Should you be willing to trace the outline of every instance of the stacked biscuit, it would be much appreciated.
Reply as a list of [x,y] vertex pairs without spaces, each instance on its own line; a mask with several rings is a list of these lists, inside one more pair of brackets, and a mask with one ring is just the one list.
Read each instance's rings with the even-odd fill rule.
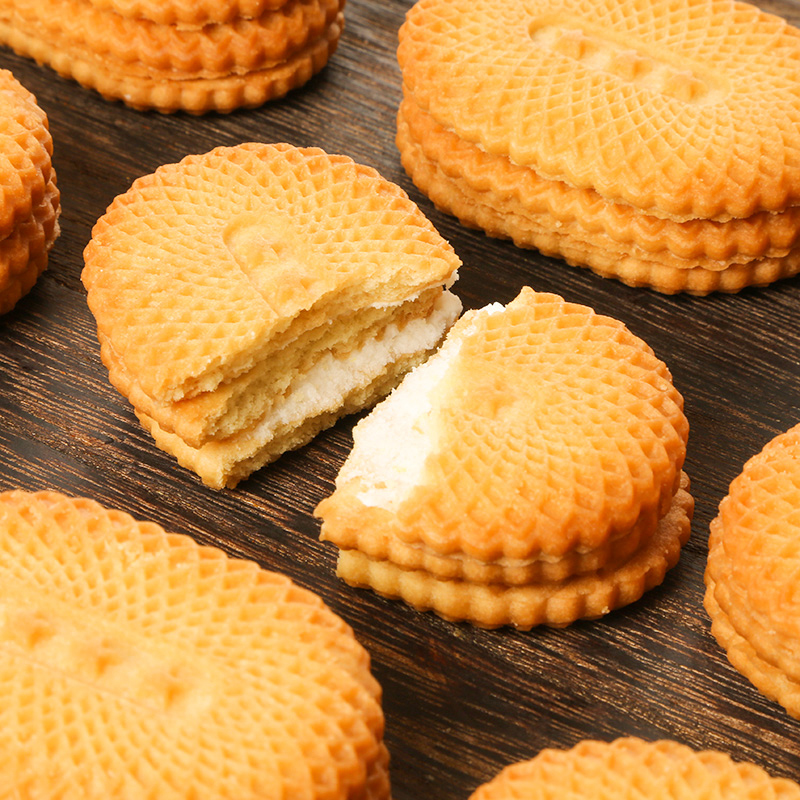
[[179,0],[0,0],[0,40],[21,54],[32,57],[110,99],[118,99],[135,108],[169,112],[181,109],[196,113],[231,110],[243,106],[255,106],[284,95],[322,69],[335,50],[342,30],[344,0],[226,0],[222,2]]
[[301,446],[344,414],[360,410],[388,393],[404,374],[432,351],[460,312],[461,302],[447,289],[461,261],[402,190],[351,159],[287,145],[245,144],[183,159],[135,182],[129,191],[117,198],[97,223],[85,252],[83,277],[111,381],[129,400],[158,445],[214,488],[230,487],[285,451]]
[[371,674],[369,657],[348,626],[311,593],[251,562],[231,559],[218,550],[82,498],[71,498],[51,492],[13,492],[0,493],[0,584],[3,588],[0,624],[0,780],[4,796],[87,800],[169,798],[260,800],[266,797],[307,798],[311,800],[388,800],[390,792],[380,687]]
[[800,719],[800,599],[797,592],[797,575],[800,561],[800,425],[776,437],[746,463],[741,474],[731,483],[729,493],[720,505],[718,516],[711,522],[706,579],[705,606],[711,618],[713,635],[726,651],[730,662],[764,694],[783,705],[791,716]]
[[0,204],[0,314],[10,311],[21,297],[29,291],[46,266],[49,252],[59,232],[58,222],[60,199],[51,159],[53,148],[46,115],[29,92],[7,70],[0,70],[0,190],[2,197]]
[[420,0],[410,11],[400,33],[399,59],[405,84],[396,137],[406,171],[435,204],[471,226],[628,283],[668,292],[735,291],[749,285],[761,285],[800,272],[800,95],[794,66],[800,58],[800,34],[783,20],[733,0],[658,0],[646,4],[625,0]]
[[534,797],[538,800],[561,800],[565,798],[596,798],[606,800],[684,800],[688,798],[725,798],[729,800],[761,800],[780,797],[789,800],[800,799],[800,785],[788,779],[773,777],[756,764],[734,761],[725,753],[709,750],[696,751],[675,741],[663,740],[648,742],[632,737],[623,737],[610,742],[583,740],[569,750],[545,749],[530,760],[508,766],[493,779],[479,787],[469,800],[517,800]]
[[688,430],[680,396],[665,365],[621,323],[557,296],[525,289],[506,307],[495,304],[463,316],[453,327],[439,350],[354,428],[354,448],[337,477],[335,492],[317,506],[322,538],[339,547],[338,574],[352,585],[366,587],[453,620],[466,620],[483,627],[511,625],[524,630],[538,624],[562,626],[581,618],[596,618],[635,600],[658,583],[676,562],[689,534],[693,504],[683,470]]

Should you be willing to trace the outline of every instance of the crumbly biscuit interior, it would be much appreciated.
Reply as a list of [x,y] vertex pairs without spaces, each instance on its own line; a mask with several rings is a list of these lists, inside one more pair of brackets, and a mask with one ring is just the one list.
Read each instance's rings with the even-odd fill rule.
[[257,428],[296,424],[304,419],[329,408],[336,408],[348,393],[361,384],[368,383],[384,373],[388,366],[403,356],[431,349],[443,335],[460,311],[460,300],[451,292],[443,292],[431,315],[424,319],[411,320],[401,328],[393,324],[387,326],[380,338],[369,339],[357,349],[338,357],[332,352],[325,352],[307,371],[297,371],[291,380],[282,402],[275,403],[270,411],[258,424]]
[[330,351],[322,353],[308,369],[292,371],[285,392],[253,425],[226,438],[213,440],[200,447],[192,447],[179,437],[159,429],[152,420],[143,420],[162,448],[176,455],[181,463],[197,472],[204,481],[215,488],[234,485],[248,474],[289,449],[300,446],[341,416],[360,410],[386,394],[401,375],[434,349],[460,312],[462,303],[452,292],[444,291],[428,317],[410,320],[401,326],[388,324],[380,337],[369,338],[359,347],[338,356]]

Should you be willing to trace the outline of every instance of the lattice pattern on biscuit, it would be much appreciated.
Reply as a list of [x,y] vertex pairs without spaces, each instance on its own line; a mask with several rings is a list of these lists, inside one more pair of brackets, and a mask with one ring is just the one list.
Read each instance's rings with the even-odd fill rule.
[[60,210],[60,194],[52,174],[45,197],[33,210],[29,218],[19,223],[11,234],[0,242],[0,315],[11,310],[19,299],[29,291],[47,264],[48,253],[59,233],[58,217]]
[[541,554],[558,557],[576,550],[585,553],[625,534],[648,512],[664,515],[677,488],[688,432],[681,399],[664,364],[620,323],[556,296],[526,289],[501,313],[462,318],[447,338],[464,336],[459,354],[435,392],[430,413],[420,422],[434,446],[428,455],[422,476],[388,515],[382,507],[364,506],[357,498],[362,484],[358,479],[342,486],[320,506],[325,523],[322,534],[341,547],[350,547],[374,529],[409,544],[419,543],[439,555],[459,554],[484,561],[535,558]]
[[9,71],[0,69],[0,201],[0,238],[4,238],[11,234],[16,224],[28,218],[36,206],[43,201],[52,172],[52,142],[45,113],[39,108],[33,95],[20,85]]
[[328,798],[389,797],[379,688],[369,672],[369,659],[344,622],[329,611],[316,596],[249,562],[230,560],[219,551],[87,501],[49,493],[10,492],[0,495],[0,696],[0,783],[10,791],[62,798],[228,797],[255,798],[274,793],[289,797]]
[[755,764],[733,761],[728,755],[714,751],[695,751],[684,745],[668,740],[649,742],[634,738],[621,738],[611,742],[584,740],[569,750],[545,749],[531,760],[508,766],[497,777],[477,789],[469,800],[524,800],[533,796],[540,800],[561,800],[565,798],[591,797],[600,800],[637,800],[643,796],[653,800],[677,800],[684,798],[709,798],[723,796],[732,800],[790,800],[800,797],[800,785],[787,779],[774,778]]
[[778,700],[794,717],[800,714],[800,600],[797,589],[800,572],[800,549],[797,544],[800,522],[800,426],[776,437],[746,463],[741,473],[732,483],[710,528],[705,605],[712,619],[712,631],[733,664],[765,694]]
[[[328,316],[363,303],[397,302],[448,279],[458,265],[458,258],[402,190],[381,178],[374,170],[354,164],[350,159],[311,149],[251,144],[191,157],[137,181],[128,193],[119,197],[97,224],[85,253],[84,279],[98,326],[147,394],[167,400],[215,388],[224,370],[226,381],[252,365],[281,324],[301,312]],[[293,263],[291,277],[280,264]]]
[[24,0],[24,2],[0,2],[0,19],[47,40],[53,48],[71,53],[76,58],[102,60],[109,71],[113,65],[133,76],[160,78],[168,80],[218,77],[277,65],[322,36],[326,28],[334,22],[343,4],[336,0],[290,0],[279,9],[267,12],[256,18],[239,20],[234,24],[208,25],[195,30],[130,18],[98,10],[85,0]]
[[10,72],[0,69],[0,315],[10,311],[21,297],[29,291],[47,264],[48,253],[59,233],[60,196],[51,160],[53,146],[46,115],[38,105],[34,96],[18,82]]
[[[606,199],[628,203],[651,214],[679,219],[746,217],[760,210],[779,211],[800,201],[799,114],[791,66],[800,54],[800,40],[782,19],[764,14],[748,4],[717,0],[692,3],[574,0],[565,3],[552,0],[422,0],[413,7],[400,33],[399,57],[405,83],[415,100],[443,126],[494,155],[508,156],[514,163],[535,168],[542,177],[596,190]],[[761,123],[774,118],[772,127]]]
[[772,441],[746,464],[740,476],[735,479],[726,498],[720,505],[720,542],[731,570],[727,578],[744,592],[752,608],[760,614],[768,617],[772,625],[783,635],[800,641],[800,596],[796,591],[800,569],[800,547],[797,542],[800,531],[800,427],[796,427]]

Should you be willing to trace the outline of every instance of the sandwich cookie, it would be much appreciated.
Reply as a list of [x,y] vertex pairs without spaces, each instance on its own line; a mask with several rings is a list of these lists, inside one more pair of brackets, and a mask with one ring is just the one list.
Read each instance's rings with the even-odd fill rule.
[[455,280],[460,260],[404,192],[372,169],[316,149],[251,143],[186,158],[140,179],[114,201],[96,225],[86,250],[83,279],[97,324],[102,357],[113,383],[130,402],[158,445],[213,488],[231,487],[288,449],[298,448],[342,416],[368,407],[389,392],[402,376],[435,348],[462,308],[459,300],[445,288]]
[[526,287],[507,307],[496,304],[465,314],[452,328],[439,352],[405,378],[402,384],[354,428],[354,448],[341,469],[332,495],[317,505],[322,537],[339,548],[337,572],[344,580],[408,602],[413,607],[487,628],[510,625],[524,630],[540,624],[563,626],[582,618],[597,618],[633,601],[662,581],[689,536],[693,503],[683,469],[688,432],[682,399],[665,364],[621,323],[585,307]]
[[198,114],[210,111],[228,112],[241,107],[254,107],[281,96],[306,82],[326,65],[337,46],[344,25],[344,0],[281,0],[192,4],[169,0],[156,4],[148,2],[105,2],[89,0],[0,0],[0,41],[22,55],[28,56],[110,99],[119,100],[136,109],[154,109],[165,113],[182,110]]
[[52,163],[53,145],[46,114],[38,105],[35,97],[17,81],[11,72],[0,69],[0,190],[2,197],[0,208],[0,314],[10,311],[33,286],[47,264],[49,253],[59,233],[60,196]]
[[510,0],[420,0],[409,12],[399,35],[398,56],[403,78],[403,100],[398,113],[397,142],[406,171],[437,206],[469,225],[635,286],[647,286],[666,293],[733,291],[796,274],[800,268],[800,94],[792,66],[800,57],[800,33],[781,19],[733,0],[656,0],[643,9],[636,0]]

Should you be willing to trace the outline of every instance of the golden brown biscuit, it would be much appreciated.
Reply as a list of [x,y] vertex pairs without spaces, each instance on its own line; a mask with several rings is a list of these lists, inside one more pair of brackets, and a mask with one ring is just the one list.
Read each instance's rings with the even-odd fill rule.
[[[546,0],[419,1],[410,11],[400,33],[398,56],[403,74],[405,98],[398,117],[398,143],[406,170],[435,203],[468,224],[633,285],[651,286],[661,291],[733,291],[796,274],[800,267],[798,204],[800,197],[798,99],[794,83],[787,78],[788,63],[800,55],[800,35],[783,21],[742,3],[713,1],[701,16],[688,2],[654,7],[640,15],[632,0],[550,2]],[[779,122],[765,134],[761,120],[774,115]]]
[[0,581],[3,587],[0,620],[0,685],[4,723],[0,728],[0,781],[8,794],[87,800],[105,798],[262,798],[268,795],[349,800],[387,800],[390,795],[380,688],[371,674],[369,658],[346,624],[311,593],[294,585],[289,579],[223,553],[91,501],[48,492],[15,492],[0,493]]
[[524,584],[485,583],[441,578],[429,572],[402,568],[390,560],[371,558],[356,550],[341,550],[336,574],[352,586],[372,589],[383,596],[401,599],[419,611],[433,610],[437,615],[452,621],[467,620],[478,627],[495,628],[508,625],[524,631],[539,625],[563,627],[579,619],[596,619],[637,600],[646,592],[662,583],[666,572],[677,564],[681,549],[688,539],[693,506],[688,481],[686,476],[671,507],[646,545],[617,567],[575,575],[563,581],[537,581]]
[[14,232],[0,242],[0,314],[10,311],[16,304],[32,287],[47,265],[50,250],[59,232],[58,219],[60,212],[60,195],[53,175],[48,184],[48,189],[44,198],[33,210],[29,218],[17,224]]
[[638,213],[630,206],[605,202],[593,189],[575,189],[562,182],[542,180],[533,170],[516,166],[505,157],[493,157],[438,125],[407,96],[400,105],[396,140],[406,172],[439,209],[455,215],[466,226],[481,228],[492,237],[511,238],[518,247],[534,247],[544,254],[561,257],[574,266],[586,266],[604,277],[615,277],[632,286],[648,286],[664,293],[685,292],[702,295],[715,290],[731,292],[749,286],[762,286],[800,271],[800,208],[792,207],[781,213],[760,212],[746,219],[721,222],[701,219],[679,222]]
[[321,535],[340,549],[338,572],[347,581],[406,599],[412,606],[488,627],[510,624],[524,629],[539,624],[563,625],[584,617],[597,617],[634,600],[665,577],[688,537],[693,504],[682,469],[688,432],[681,399],[664,364],[620,323],[556,296],[525,289],[506,308],[496,305],[466,315],[452,328],[439,352],[407,377],[397,390],[354,428],[354,448],[337,479],[335,493],[320,503],[315,512],[323,521]]
[[266,11],[278,9],[289,0],[170,0],[166,2],[162,0],[89,0],[92,6],[103,11],[111,11],[123,17],[139,18],[167,25],[175,25],[180,28],[197,28],[208,24],[233,22],[238,19],[252,19],[262,15]]
[[402,375],[434,348],[460,311],[460,301],[443,288],[455,279],[460,260],[401,189],[348,158],[284,145],[247,144],[185,159],[140,179],[113,203],[95,227],[86,251],[83,277],[97,322],[102,356],[114,385],[127,397],[160,446],[214,487],[231,486],[290,447],[298,447],[342,415],[369,405],[392,388]]
[[[512,0],[420,0],[411,10],[400,33],[399,58],[405,84],[417,102],[439,122],[494,155],[506,155],[517,164],[534,168],[542,177],[597,191],[606,200],[627,203],[642,211],[676,219],[746,217],[760,210],[779,211],[800,201],[800,161],[794,156],[800,147],[799,115],[792,63],[800,47],[800,36],[786,21],[743,2],[707,2],[702,15],[692,3],[654,4],[642,15],[631,0]],[[771,117],[775,123],[766,130],[762,122]]]
[[11,26],[30,32],[40,30],[52,46],[83,60],[96,60],[110,70],[115,64],[117,71],[154,79],[175,79],[178,74],[185,79],[218,78],[278,65],[320,37],[344,7],[339,0],[290,0],[276,11],[268,11],[256,18],[239,20],[236,25],[212,25],[196,30],[122,17],[97,10],[86,0],[0,0],[0,18]]
[[0,0],[0,38],[21,54],[29,56],[111,99],[118,99],[137,109],[155,108],[165,113],[181,109],[200,114],[208,110],[229,111],[240,106],[254,106],[275,98],[304,83],[325,65],[336,47],[342,30],[344,0],[288,0],[276,8],[265,8],[260,15],[196,26],[178,23],[166,24],[136,16],[126,16],[98,7],[87,0]]
[[712,633],[727,653],[732,664],[764,694],[783,705],[792,716],[800,718],[800,609],[795,599],[795,571],[800,551],[797,545],[799,521],[797,511],[800,500],[800,426],[776,437],[746,463],[741,473],[731,484],[728,495],[721,502],[718,516],[711,522],[706,580],[705,606],[712,620]]
[[724,797],[728,800],[758,800],[769,797],[779,797],[789,800],[800,798],[800,785],[787,779],[772,777],[755,764],[734,761],[726,754],[715,751],[697,751],[669,739],[649,743],[631,736],[608,742],[585,740],[568,750],[545,749],[531,760],[508,766],[492,780],[478,788],[469,800],[517,800],[534,796],[539,800],[561,800],[566,797],[599,798],[606,800],[639,800],[643,795],[652,800],[685,800],[689,798]]
[[46,266],[49,252],[59,232],[60,196],[52,163],[52,141],[46,115],[32,94],[22,87],[10,72],[3,69],[0,73],[0,221],[0,314],[10,311],[21,297],[28,292]]

